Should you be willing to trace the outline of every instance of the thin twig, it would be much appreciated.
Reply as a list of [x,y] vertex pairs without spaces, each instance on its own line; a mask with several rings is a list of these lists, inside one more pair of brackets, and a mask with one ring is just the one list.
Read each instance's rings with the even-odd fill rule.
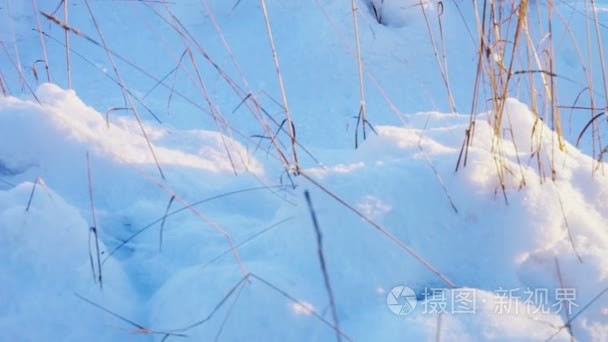
[[452,288],[458,287],[449,278],[437,270],[431,263],[426,260],[410,247],[406,245],[394,235],[377,223],[358,210],[327,188],[304,172],[301,172],[301,175],[328,195],[333,198],[352,212],[357,216],[361,218],[377,230],[402,249],[411,255],[424,266],[437,276],[449,286]]
[[575,145],[578,147],[581,140],[585,132],[593,123],[596,120],[600,117],[606,114],[604,113],[606,112],[600,112],[590,119],[581,131],[578,136]]
[[[17,62],[15,62],[11,56],[7,47],[4,41],[0,40],[0,45],[2,45],[4,51],[7,57],[17,72],[18,72],[19,76],[31,94],[38,104],[40,104],[41,103],[34,90],[33,89],[26,80],[21,67],[19,66]],[[6,96],[8,93],[5,89],[6,83],[4,80],[2,83],[2,85],[3,92]]]
[[557,194],[557,198],[560,205],[560,209],[563,217],[565,226],[568,236],[569,241],[574,252],[578,260],[582,265],[583,261],[583,260],[578,251],[574,242],[570,226],[568,222],[564,207],[564,205],[558,187],[557,189],[557,184],[554,184],[556,193]]
[[222,322],[214,339],[215,342],[219,341],[220,336],[224,329],[226,324],[232,313],[239,299],[241,294],[244,287],[240,286],[237,291],[234,299],[232,303],[228,309],[223,321]]
[[[239,248],[247,244],[258,237],[278,227],[286,222],[294,219],[294,217],[290,216],[271,225],[263,229],[246,239],[241,242],[237,243],[234,247]],[[230,253],[231,251],[229,248],[209,261],[199,267],[204,268],[220,259],[222,257]]]
[[[31,206],[35,190],[37,189],[37,185],[38,185],[42,186],[51,200],[54,198],[51,194],[51,193],[43,179],[40,177],[36,177],[32,190],[29,197],[27,206],[26,207],[26,212],[28,212]],[[1,182],[14,187],[15,185],[5,181],[1,180],[0,181]]]
[[586,304],[575,314],[566,322],[560,327],[558,329],[555,333],[545,340],[545,342],[549,342],[551,340],[565,328],[569,327],[574,320],[581,314],[585,311],[595,302],[600,298],[607,292],[608,292],[608,286],[601,291],[590,301]]
[[[292,119],[288,103],[280,67],[278,54],[275,46],[269,17],[265,0],[260,0],[263,15],[265,20],[265,24],[267,33],[272,51],[273,58],[282,100],[285,111],[286,118],[288,121],[288,130],[291,141],[294,166],[287,165],[285,166],[296,174],[299,174],[300,169],[299,164],[296,146],[295,126]],[[291,170],[292,166],[294,170]]]
[[36,177],[33,187],[28,200],[25,211],[28,212],[30,208],[34,195],[36,188],[40,178],[38,177]]
[[284,290],[275,285],[258,275],[250,272],[250,277],[258,280],[269,288],[286,298],[295,304],[307,308],[307,312],[314,316],[327,326],[331,328],[343,337],[349,341],[353,341],[350,337],[340,330],[339,328],[328,321],[321,315],[308,305],[300,301],[288,293]]
[[[92,267],[93,265],[92,255],[90,249],[90,239],[92,234],[95,239],[95,248],[97,264],[97,279],[96,279],[99,283],[101,289],[103,289],[103,284],[102,269],[100,249],[99,245],[98,228],[95,211],[94,198],[93,194],[92,179],[92,174],[90,162],[90,157],[88,151],[86,154],[88,189],[92,219],[92,225],[89,230],[89,255]],[[93,275],[95,276],[95,271],[93,271]]]
[[[68,88],[72,90],[72,83],[71,66],[70,45],[69,34],[69,30],[65,29],[64,30],[65,44],[66,64],[67,72]],[[63,2],[64,14],[64,18],[65,26],[69,27],[68,12],[68,0],[62,0]]]
[[358,148],[358,140],[357,135],[359,122],[361,122],[362,126],[363,139],[366,140],[366,125],[367,121],[366,114],[366,106],[364,84],[363,67],[361,51],[359,30],[357,17],[358,13],[358,9],[356,0],[351,0],[351,6],[354,28],[355,37],[356,55],[358,67],[359,88],[360,92],[360,105],[359,112],[357,118],[357,125],[355,133],[355,148]]
[[[102,74],[109,79],[118,86],[120,87],[136,100],[158,123],[162,123],[158,116],[143,102],[143,99],[141,99],[128,89],[125,88],[123,84],[122,84],[108,73],[104,71],[101,67],[72,48],[69,50],[75,55],[96,69]],[[50,35],[43,31],[39,31],[35,29],[35,31],[40,32],[43,36],[48,38],[60,45],[65,47],[65,43]],[[93,44],[103,49],[97,42],[93,41]],[[87,37],[86,39],[91,42],[91,39]],[[109,51],[113,54],[115,52]]]
[[244,281],[248,279],[251,274],[250,274],[241,278],[225,295],[216,305],[207,316],[200,320],[181,328],[175,329],[170,330],[171,333],[180,333],[185,332],[194,328],[202,325],[209,321],[218,311],[233,294],[244,282]]
[[163,242],[163,237],[164,227],[168,213],[174,200],[175,200],[175,196],[172,196],[169,201],[165,211],[165,213],[162,219],[159,232],[159,252],[162,252]]
[[331,310],[333,320],[336,327],[336,337],[338,342],[342,341],[341,335],[337,332],[340,331],[340,327],[336,304],[334,295],[332,289],[328,271],[323,250],[323,246],[322,233],[319,226],[316,214],[312,205],[309,191],[305,191],[305,196],[306,200],[312,220],[316,237],[318,253],[319,260],[324,280],[326,290],[329,298],[329,302]]
[[[266,186],[250,188],[224,193],[201,200],[193,203],[171,212],[141,228],[129,237],[124,240],[109,253],[105,257],[102,264],[104,263],[119,250],[138,236],[150,228],[161,222],[165,219],[181,212],[188,210],[193,210],[193,208],[204,203],[217,199],[246,192],[254,191],[259,190],[263,190],[275,188],[282,189],[287,187],[280,185],[275,186]],[[233,252],[232,247],[228,251]]]
[[35,15],[34,16],[36,20],[37,30],[39,34],[39,38],[43,55],[43,59],[47,78],[47,82],[51,82],[51,78],[50,73],[48,62],[48,58],[46,46],[44,38],[41,32],[41,25],[39,16],[37,15],[39,12],[37,6],[36,0],[32,0],[32,7]]
[[[127,89],[114,61],[113,56],[108,47],[103,36],[100,28],[89,4],[88,0],[84,1],[94,24],[100,37],[102,46],[112,66],[117,79],[120,83],[123,96],[133,110],[134,115],[144,138],[162,179],[166,179],[155,152],[136,108],[133,104],[128,92],[124,90]],[[99,44],[76,29],[49,13],[41,12],[43,16],[60,26],[94,43]]]
[[106,313],[136,328],[135,332],[140,334],[149,335],[167,335],[177,337],[187,337],[187,335],[178,333],[167,332],[163,331],[157,331],[150,329],[127,318],[115,312],[110,310],[91,300],[84,297],[78,293],[74,293],[74,295],[85,302]]
[[[555,257],[554,260],[556,268],[556,272],[558,277],[559,285],[560,283],[560,288],[566,288],[562,275],[558,259],[559,258]],[[571,342],[574,342],[574,336],[571,325],[569,324],[568,324],[564,326],[566,326],[568,330],[568,332],[571,338]],[[570,320],[570,310],[568,309],[563,311],[565,311],[566,318],[566,322]]]
[[436,342],[440,342],[441,340],[442,322],[443,312],[440,311],[437,316],[437,320],[436,333],[435,340]]

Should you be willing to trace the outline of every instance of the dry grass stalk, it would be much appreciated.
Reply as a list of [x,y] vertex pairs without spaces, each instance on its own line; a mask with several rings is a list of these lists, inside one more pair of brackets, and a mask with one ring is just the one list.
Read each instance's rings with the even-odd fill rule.
[[419,5],[426,24],[428,34],[436,62],[439,68],[443,83],[446,90],[451,113],[457,113],[455,101],[452,94],[449,78],[447,58],[444,39],[442,22],[441,18],[443,10],[443,3],[439,1],[439,9],[442,10],[437,12],[437,19],[439,30],[442,55],[440,59],[439,53],[429,18],[427,14],[425,0],[419,0]]
[[[237,84],[230,77],[210,56],[201,45],[172,12],[168,5],[166,8],[173,22],[169,21],[157,11],[153,8],[149,8],[166,23],[183,39],[186,46],[192,43],[194,48],[203,56],[241,99],[241,103],[245,103],[246,105],[258,120],[261,126],[269,137],[272,136],[272,131],[264,119],[262,113],[278,126],[279,124],[259,103],[252,92],[247,93]],[[278,159],[285,165],[291,164],[276,139],[271,139],[271,143],[275,148],[278,155]],[[229,133],[235,130],[222,116],[215,115],[206,110],[202,110],[206,113],[210,114],[215,118],[231,129]],[[180,63],[179,65],[197,87],[198,83]],[[297,140],[295,144],[304,149],[306,153],[316,160]],[[187,101],[202,109],[197,103],[192,100],[186,98]],[[238,134],[249,140],[251,137],[244,135],[236,130]],[[289,133],[286,129],[281,128],[282,131]],[[190,46],[185,49],[190,50]]]
[[[71,66],[70,43],[69,34],[69,30],[65,29],[64,28],[65,46],[66,64],[67,72],[68,88],[72,90],[72,83]],[[68,12],[68,0],[62,0],[63,4],[64,14],[64,18],[65,26],[69,27]]]
[[357,0],[351,0],[351,6],[354,28],[355,40],[356,54],[358,70],[358,75],[360,95],[360,105],[359,112],[357,118],[357,126],[355,129],[355,148],[359,147],[358,146],[358,126],[360,122],[362,126],[363,139],[366,140],[366,126],[367,122],[366,111],[365,90],[364,85],[363,64],[362,60],[360,38],[358,20],[357,18],[358,12]]
[[159,232],[159,252],[162,252],[163,244],[163,236],[165,223],[170,209],[172,204],[175,199],[175,196],[171,196],[170,200],[167,205],[164,216],[163,215],[162,219]]
[[412,256],[424,266],[437,276],[447,285],[452,288],[458,287],[449,278],[439,271],[429,262],[410,247],[406,245],[394,235],[390,232],[344,200],[339,196],[310,176],[306,173],[302,171],[301,175],[322,191],[348,209],[354,214],[362,219],[402,249]]
[[325,287],[328,295],[332,317],[336,328],[336,338],[338,342],[342,342],[342,337],[340,333],[338,333],[340,330],[339,320],[337,312],[337,307],[334,294],[331,285],[323,248],[323,240],[322,235],[317,218],[316,213],[313,207],[309,191],[304,192],[306,200],[313,224],[316,238],[318,255],[321,269],[323,275]]
[[32,6],[36,23],[37,30],[39,34],[39,37],[41,48],[43,55],[43,59],[47,78],[47,82],[51,82],[50,70],[48,62],[48,56],[47,52],[46,45],[42,32],[40,20],[38,16],[39,11],[37,5],[36,0],[32,0]]
[[279,62],[278,54],[275,45],[272,30],[265,0],[260,0],[262,11],[265,21],[266,30],[271,48],[277,77],[281,94],[282,102],[286,117],[291,144],[293,157],[293,165],[286,165],[288,172],[292,172],[296,174],[300,174],[300,169],[297,152],[295,125],[292,119],[288,103]]
[[[35,92],[26,79],[23,73],[23,71],[19,64],[12,58],[8,49],[4,41],[0,40],[0,44],[4,50],[5,54],[18,74],[22,82],[26,87],[29,91],[32,96],[39,104],[41,103]],[[5,82],[1,82],[4,95],[8,95],[8,93]]]
[[[89,250],[89,256],[92,272],[95,280],[99,283],[100,289],[103,289],[102,263],[101,258],[101,253],[99,244],[99,240],[98,227],[94,202],[92,179],[92,172],[90,162],[90,157],[88,151],[86,154],[87,180],[88,180],[88,191],[90,204],[90,208],[92,217],[92,224],[89,230],[89,242],[88,246]],[[93,259],[93,255],[91,249],[91,237],[95,238],[94,239],[96,263],[96,268],[95,270]]]
[[[121,86],[121,90],[127,104],[126,107],[133,108],[134,117],[135,117],[153,159],[162,178],[165,179],[165,176],[148,135],[145,129],[137,108],[134,104],[130,95],[125,89],[128,89],[119,72],[112,55],[109,51],[107,44],[90,5],[88,0],[85,0],[85,4],[99,36],[102,44],[106,53],[107,57],[111,64],[114,72]],[[66,22],[65,26],[70,27]]]
[[[41,177],[36,177],[36,179],[32,188],[32,190],[28,199],[28,203],[27,203],[25,211],[28,212],[31,206],[33,199],[34,195],[38,185],[42,186],[45,190],[46,191],[48,196],[52,199],[52,196],[49,190],[44,181]],[[10,186],[15,186],[7,182],[3,182]]]
[[250,272],[250,277],[259,281],[266,286],[287,299],[293,303],[301,307],[306,308],[307,312],[329,327],[343,338],[349,341],[354,341],[347,335],[337,326],[328,321],[320,314],[309,305],[297,299],[286,291],[258,275]]
[[187,337],[187,335],[183,334],[163,331],[159,331],[148,328],[113,311],[107,308],[84,297],[77,293],[74,294],[74,295],[85,302],[102,311],[134,327],[133,333],[137,334],[146,335],[159,335],[163,336],[163,341],[165,341],[167,337],[171,336],[178,337]]

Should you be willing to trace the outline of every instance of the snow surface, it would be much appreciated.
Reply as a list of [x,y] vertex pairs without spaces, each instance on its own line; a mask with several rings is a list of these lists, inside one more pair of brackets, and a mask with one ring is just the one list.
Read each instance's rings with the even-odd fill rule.
[[[161,117],[160,124],[142,109],[143,125],[165,177],[161,177],[138,122],[129,111],[111,111],[123,103],[121,91],[107,76],[113,74],[103,51],[74,35],[72,46],[96,64],[94,68],[73,54],[74,90],[41,82],[31,95],[20,83],[5,54],[0,69],[13,95],[0,97],[0,261],[0,329],[10,341],[101,341],[222,340],[315,341],[336,340],[336,333],[317,251],[317,240],[303,191],[309,191],[323,237],[323,249],[343,338],[359,341],[531,341],[608,340],[608,295],[598,297],[608,285],[608,179],[589,153],[589,138],[580,149],[572,145],[588,117],[584,114],[574,116],[565,131],[566,147],[560,152],[552,128],[528,109],[526,96],[506,100],[505,115],[512,129],[494,140],[491,110],[477,114],[475,137],[468,151],[467,166],[454,171],[470,116],[464,107],[470,105],[475,63],[474,44],[453,4],[444,4],[443,22],[458,114],[450,111],[419,7],[388,0],[383,4],[387,26],[376,23],[366,1],[361,1],[360,21],[368,90],[368,115],[376,131],[357,150],[353,149],[354,119],[359,103],[349,1],[268,1],[288,96],[301,143],[321,162],[303,156],[303,176],[288,176],[267,142],[252,138],[260,129],[211,66],[199,61],[214,104],[231,128],[213,120],[199,91],[183,72],[175,75],[176,93],[169,91],[122,62],[118,66],[131,90]],[[165,7],[129,2],[90,2],[113,49],[160,79],[176,66],[184,44],[153,11]],[[209,1],[250,88],[278,119],[282,116],[276,79],[258,1]],[[0,40],[16,43],[22,61],[38,60],[40,52],[30,2],[8,1],[0,6],[0,14],[7,19]],[[236,79],[241,79],[215,32],[203,2],[181,1],[170,6],[187,28],[200,35],[205,48]],[[423,296],[430,289],[444,289],[448,299],[467,291],[476,297],[476,313],[428,313],[421,309],[435,298]],[[559,72],[573,82],[562,85],[560,99],[571,104],[584,81],[578,73],[576,53],[565,44],[557,46]],[[551,297],[547,303],[528,303],[523,296],[509,301],[521,310],[496,313],[498,289],[547,290]],[[417,296],[417,310],[407,315],[394,315],[386,304],[392,287],[409,286]],[[104,289],[93,277],[90,253],[95,250],[89,231],[94,217],[99,231]],[[83,2],[72,2],[71,23],[90,35],[95,32]],[[555,290],[576,288],[576,306],[571,313],[556,310]],[[494,146],[501,146],[506,188],[499,187]],[[64,65],[62,47],[48,40],[51,65]],[[585,31],[582,18],[568,11],[575,35]],[[65,84],[65,71],[53,67],[54,83]],[[38,7],[50,12],[58,5],[53,1],[39,1]],[[63,32],[45,22],[44,29],[61,39]],[[315,182],[341,198],[351,209],[321,190]],[[436,4],[428,3],[424,10],[436,17]],[[441,274],[441,278],[420,261],[420,257]],[[556,27],[556,42],[567,34]],[[458,3],[465,12],[470,4]]]

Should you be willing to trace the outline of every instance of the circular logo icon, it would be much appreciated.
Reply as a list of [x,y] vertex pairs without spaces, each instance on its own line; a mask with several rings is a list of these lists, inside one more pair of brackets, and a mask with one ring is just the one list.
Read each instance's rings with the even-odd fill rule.
[[406,315],[413,311],[417,304],[417,300],[416,296],[414,292],[411,288],[404,286],[396,286],[388,293],[386,301],[389,309],[395,314],[400,315]]

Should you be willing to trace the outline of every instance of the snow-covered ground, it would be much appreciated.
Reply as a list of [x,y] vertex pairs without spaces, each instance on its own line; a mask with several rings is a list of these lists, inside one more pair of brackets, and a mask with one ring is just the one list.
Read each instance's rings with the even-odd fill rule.
[[[118,76],[104,49],[79,35],[70,34],[72,90],[67,90],[63,29],[40,16],[49,61],[51,83],[46,81],[41,48],[33,6],[52,14],[60,1],[0,1],[0,75],[7,94],[0,98],[0,330],[10,341],[206,341],[210,340],[315,341],[336,340],[375,341],[571,341],[608,341],[608,206],[608,182],[604,162],[598,164],[590,129],[576,148],[577,137],[590,118],[589,111],[563,109],[565,147],[560,151],[551,120],[539,120],[526,93],[514,92],[505,103],[504,120],[509,126],[496,138],[487,93],[480,95],[474,138],[466,151],[466,167],[461,162],[463,138],[470,124],[477,59],[475,20],[471,4],[386,0],[380,12],[367,1],[357,1],[368,121],[367,139],[354,148],[360,97],[351,1],[266,1],[286,92],[297,135],[301,173],[289,175],[268,136],[277,132],[277,147],[291,156],[290,138],[278,128],[285,116],[260,1],[248,1],[69,1],[69,24],[111,50]],[[559,2],[554,27],[556,79],[560,104],[588,106],[589,98],[577,95],[587,85],[578,54],[587,54],[598,107],[605,103],[598,45],[574,45],[586,39],[585,2]],[[436,40],[442,33],[456,112],[452,112],[424,15]],[[597,1],[600,41],[608,46],[608,2]],[[253,96],[258,99],[270,131],[264,131],[251,109]],[[530,13],[542,16],[547,3],[533,1]],[[129,88],[131,100],[125,101],[117,78]],[[595,134],[608,133],[603,116]],[[124,108],[137,105],[140,120]],[[97,20],[103,39],[98,34],[87,5]],[[63,19],[63,6],[53,16]]]

